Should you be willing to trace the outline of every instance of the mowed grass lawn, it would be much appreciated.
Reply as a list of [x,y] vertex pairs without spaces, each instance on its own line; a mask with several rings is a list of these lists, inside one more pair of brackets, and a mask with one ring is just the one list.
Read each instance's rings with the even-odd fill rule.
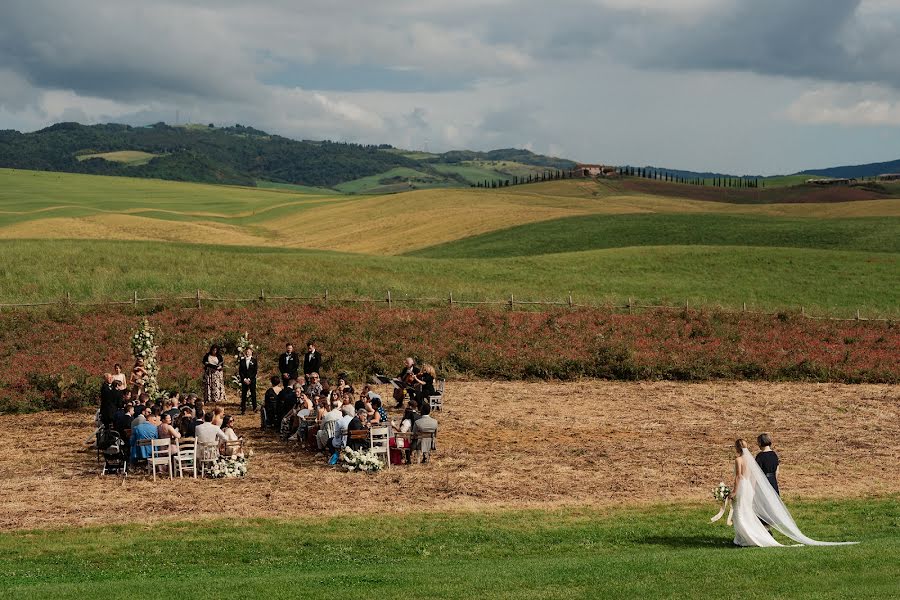
[[859,307],[865,316],[896,315],[900,304],[900,289],[897,285],[898,260],[895,254],[802,249],[689,246],[640,247],[484,260],[371,256],[332,252],[232,246],[206,246],[182,243],[108,242],[89,240],[0,240],[0,303],[47,300],[71,294],[73,300],[129,299],[134,289],[143,297],[202,293],[220,297],[256,297],[263,288],[268,295],[309,296],[328,290],[331,298],[364,297],[384,298],[390,289],[394,298],[446,298],[452,290],[455,300],[508,300],[511,293],[519,300],[564,300],[571,291],[576,303],[624,302],[630,297],[639,302],[725,306],[737,310],[745,301],[750,308],[779,309],[805,307],[807,311],[851,316]]
[[184,597],[197,598],[544,598],[895,598],[900,587],[900,514],[896,497],[891,499],[809,503],[791,506],[802,530],[816,539],[859,541],[859,545],[838,547],[736,548],[731,545],[732,528],[707,522],[716,507],[657,506],[639,509],[493,512],[464,514],[430,514],[426,508],[413,515],[375,514],[325,519],[308,517],[294,521],[253,520],[125,526],[0,534],[0,597],[12,599]]

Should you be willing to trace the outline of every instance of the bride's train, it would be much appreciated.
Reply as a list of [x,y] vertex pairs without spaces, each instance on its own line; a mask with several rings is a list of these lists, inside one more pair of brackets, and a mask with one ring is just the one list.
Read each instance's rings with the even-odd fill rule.
[[741,546],[769,547],[782,546],[767,530],[763,521],[789,538],[803,545],[819,546],[855,544],[857,542],[825,542],[812,539],[803,534],[797,526],[781,499],[769,483],[763,472],[748,449],[744,447],[742,454],[746,467],[744,477],[740,482],[737,496],[734,500],[733,524],[735,529],[734,544]]

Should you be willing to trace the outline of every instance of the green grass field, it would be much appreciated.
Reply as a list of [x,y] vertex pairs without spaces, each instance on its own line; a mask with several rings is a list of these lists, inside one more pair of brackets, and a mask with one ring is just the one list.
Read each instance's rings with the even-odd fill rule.
[[833,219],[763,217],[744,215],[707,214],[635,214],[631,215],[586,215],[533,223],[496,231],[414,251],[409,255],[436,258],[494,258],[641,246],[681,245],[769,247],[856,250],[875,252],[900,253],[900,218],[882,217]]
[[[897,257],[881,253],[772,248],[671,246],[626,248],[488,260],[372,256],[320,251],[210,246],[176,243],[107,242],[87,240],[31,241],[0,241],[0,302],[31,301],[63,297],[68,291],[74,300],[127,299],[135,289],[143,296],[193,294],[198,288],[213,296],[256,297],[263,287],[268,295],[315,295],[328,288],[332,298],[361,296],[383,298],[390,288],[394,297],[446,297],[451,290],[457,300],[507,300],[512,292],[520,300],[563,300],[570,291],[577,302],[624,302],[629,296],[644,302],[676,304],[742,306],[769,309],[804,307],[808,310],[850,316],[858,307],[867,315],[897,315],[900,288],[896,287]],[[35,257],[40,257],[40,268],[35,267]]]
[[804,308],[834,314],[900,315],[900,245],[900,199],[884,199],[842,203],[741,205],[634,192],[617,182],[559,181],[494,190],[436,189],[384,196],[354,196],[316,189],[228,187],[139,179],[0,170],[0,303],[44,301],[70,293],[74,300],[95,301],[127,297],[136,289],[141,296],[194,294],[198,288],[215,297],[252,297],[264,289],[271,295],[314,295],[328,289],[333,297],[383,297],[390,288],[395,298],[408,296],[481,300],[561,300],[571,293],[579,303],[623,302],[739,306],[743,305],[770,310]]
[[878,500],[804,503],[791,506],[800,527],[812,538],[859,541],[859,545],[840,547],[736,548],[731,545],[732,529],[707,523],[715,508],[670,505],[599,512],[587,509],[446,514],[362,515],[328,519],[220,521],[0,533],[0,596],[7,599],[124,598],[188,595],[192,598],[490,598],[802,598],[894,598],[900,586],[900,514],[896,497]]
[[131,166],[137,166],[147,164],[154,158],[160,155],[134,150],[125,150],[121,151],[91,154],[81,154],[76,157],[78,161],[82,161],[94,158],[100,158],[112,162],[116,162]]

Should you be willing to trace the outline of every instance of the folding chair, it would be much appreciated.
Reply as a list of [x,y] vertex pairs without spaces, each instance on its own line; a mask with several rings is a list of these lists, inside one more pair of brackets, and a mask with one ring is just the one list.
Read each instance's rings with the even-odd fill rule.
[[369,431],[365,429],[359,430],[349,431],[347,442],[347,446],[355,450],[358,450],[365,447],[368,443],[369,439]]
[[[151,439],[141,439],[136,441],[135,447],[139,449],[140,448],[147,448],[151,447]],[[149,458],[137,458],[134,464],[143,466],[147,470],[149,470]]]
[[174,462],[178,470],[179,477],[183,477],[186,468],[193,478],[197,478],[196,442],[194,438],[183,438],[179,440],[178,451],[174,456]]
[[427,460],[427,455],[435,451],[436,447],[435,442],[436,436],[435,432],[423,432],[414,434],[414,442],[412,445],[412,451],[420,453],[420,462],[423,458]]
[[373,453],[377,455],[382,454],[385,456],[385,461],[386,467],[390,467],[390,450],[389,441],[391,432],[390,427],[374,427],[368,431],[370,435],[369,440],[370,447]]
[[198,461],[201,473],[201,477],[204,477],[206,469],[213,466],[217,461],[219,457],[218,444],[217,442],[199,442],[197,446],[195,453]]
[[224,450],[221,455],[227,457],[232,457],[243,456],[244,442],[242,438],[241,439],[225,442],[224,446]]
[[171,480],[173,477],[171,440],[167,438],[165,439],[156,439],[150,440],[151,452],[151,456],[147,465],[151,468],[153,480],[156,479],[156,468],[166,466]]
[[430,407],[433,412],[434,410],[442,411],[443,402],[445,395],[445,387],[446,379],[439,379],[435,390],[436,394],[428,397]]

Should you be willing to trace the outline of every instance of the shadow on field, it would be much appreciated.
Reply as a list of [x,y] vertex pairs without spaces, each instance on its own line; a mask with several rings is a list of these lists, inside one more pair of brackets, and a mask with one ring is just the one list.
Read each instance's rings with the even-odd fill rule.
[[717,548],[731,548],[735,547],[730,539],[725,536],[714,537],[703,535],[676,535],[652,536],[648,536],[635,540],[636,544],[659,546],[680,549]]

